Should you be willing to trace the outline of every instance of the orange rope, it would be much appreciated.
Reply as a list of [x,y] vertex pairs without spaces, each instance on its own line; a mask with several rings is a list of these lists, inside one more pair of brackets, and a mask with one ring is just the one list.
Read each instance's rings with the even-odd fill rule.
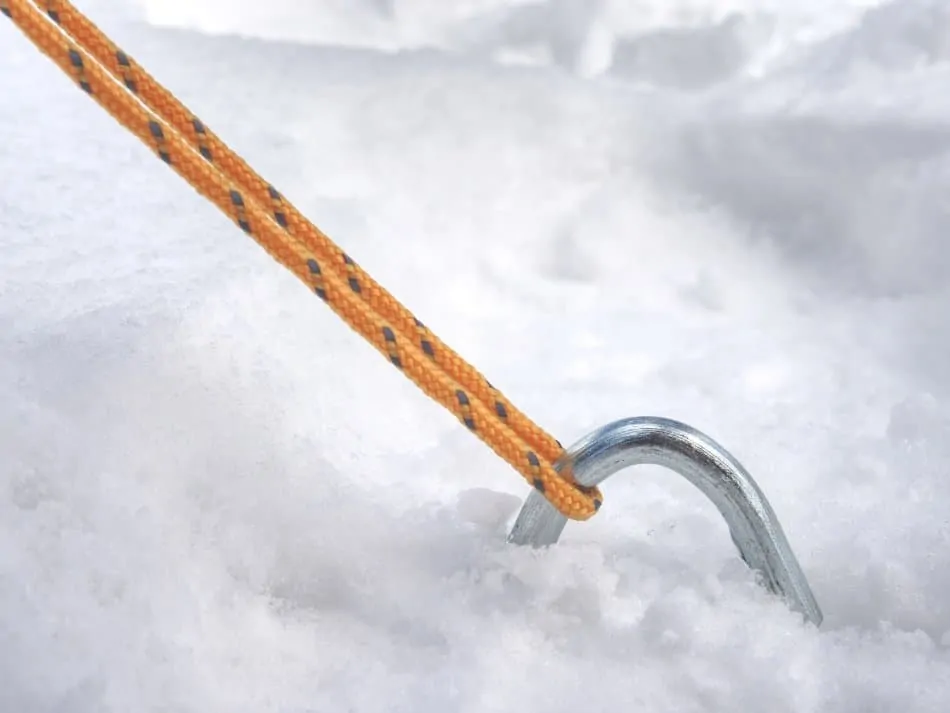
[[400,303],[250,167],[167,90],[118,47],[70,3],[63,0],[0,0],[0,9],[43,52],[120,123],[151,148],[166,163],[318,294],[352,328],[359,333],[428,395],[441,404],[532,484],[565,516],[579,521],[593,516],[602,501],[599,490],[576,485],[568,474],[557,474],[552,465],[563,453],[560,443],[509,403],[480,373],[436,337]]

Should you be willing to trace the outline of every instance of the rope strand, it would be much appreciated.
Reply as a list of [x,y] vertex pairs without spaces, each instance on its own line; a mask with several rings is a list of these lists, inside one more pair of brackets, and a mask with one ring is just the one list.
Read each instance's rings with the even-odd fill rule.
[[565,516],[578,520],[588,519],[600,508],[600,491],[579,486],[566,474],[558,474],[552,465],[564,451],[553,437],[520,412],[472,366],[451,350],[337,246],[173,96],[71,4],[62,0],[0,0],[0,9],[42,51],[121,124],[147,145],[168,165],[315,292],[330,308],[429,396],[442,405],[546,497]]

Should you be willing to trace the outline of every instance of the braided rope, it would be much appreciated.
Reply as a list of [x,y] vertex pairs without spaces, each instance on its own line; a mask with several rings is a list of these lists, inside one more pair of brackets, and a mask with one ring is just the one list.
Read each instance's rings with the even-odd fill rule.
[[566,474],[558,474],[552,465],[564,451],[552,436],[520,412],[472,366],[448,347],[269,184],[170,93],[66,0],[0,0],[0,9],[42,51],[121,124],[152,149],[167,164],[316,293],[330,308],[428,395],[452,413],[549,500],[565,516],[578,520],[588,519],[600,508],[600,491],[579,486]]

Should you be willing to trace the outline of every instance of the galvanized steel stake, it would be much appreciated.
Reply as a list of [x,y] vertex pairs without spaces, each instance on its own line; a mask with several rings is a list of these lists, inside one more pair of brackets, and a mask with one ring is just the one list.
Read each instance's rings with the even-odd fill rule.
[[[587,486],[597,485],[613,474],[630,466],[648,464],[664,466],[678,473],[695,485],[713,502],[728,524],[732,538],[746,564],[762,575],[763,583],[770,591],[782,597],[792,609],[801,613],[817,626],[822,623],[823,615],[773,510],[752,477],[734,457],[712,439],[687,425],[669,419],[642,417],[617,421],[592,433],[571,447],[555,467],[560,472],[570,472],[579,484]],[[526,501],[508,537],[508,541],[517,545],[547,546],[556,543],[567,522],[566,518],[551,506],[539,492],[532,492]]]

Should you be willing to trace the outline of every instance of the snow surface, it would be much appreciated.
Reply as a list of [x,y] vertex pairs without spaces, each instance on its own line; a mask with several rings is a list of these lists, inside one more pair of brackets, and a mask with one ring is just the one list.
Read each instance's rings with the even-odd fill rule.
[[775,509],[827,617],[816,630],[754,584],[714,507],[684,481],[661,469],[640,468],[607,482],[605,509],[588,524],[570,524],[558,546],[539,552],[506,546],[505,531],[528,488],[513,472],[350,332],[330,311],[77,90],[7,23],[0,30],[0,711],[22,712],[639,711],[945,711],[950,709],[950,176],[950,9],[945,2],[550,0],[546,2],[149,0],[138,5],[88,0],[83,8],[445,339],[480,367],[514,402],[567,443],[621,416],[660,415],[687,421],[722,442],[750,469]]

